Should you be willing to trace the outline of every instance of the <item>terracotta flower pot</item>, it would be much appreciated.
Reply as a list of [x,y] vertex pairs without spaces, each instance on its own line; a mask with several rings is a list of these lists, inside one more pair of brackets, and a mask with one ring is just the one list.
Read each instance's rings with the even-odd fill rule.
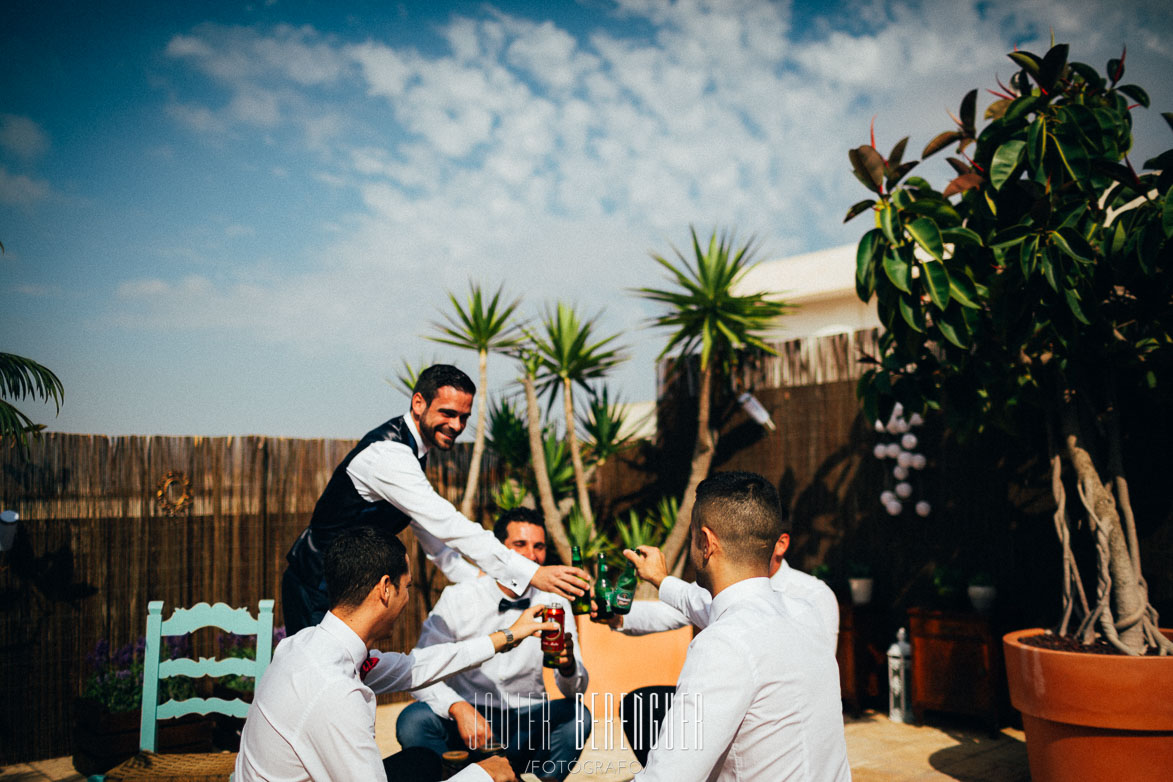
[[1018,639],[1043,632],[1037,628],[1012,632],[1002,637],[1011,701],[1022,714],[1033,782],[1074,782],[1106,780],[1136,782],[1173,780],[1173,657],[1138,657],[1061,652],[1022,644]]

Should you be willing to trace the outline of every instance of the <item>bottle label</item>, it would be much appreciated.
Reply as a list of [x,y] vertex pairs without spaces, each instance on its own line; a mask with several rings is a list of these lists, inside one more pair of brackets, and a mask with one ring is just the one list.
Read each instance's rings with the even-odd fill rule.
[[630,608],[633,598],[633,594],[629,592],[624,591],[622,592],[618,592],[613,596],[614,607],[622,609],[626,609]]

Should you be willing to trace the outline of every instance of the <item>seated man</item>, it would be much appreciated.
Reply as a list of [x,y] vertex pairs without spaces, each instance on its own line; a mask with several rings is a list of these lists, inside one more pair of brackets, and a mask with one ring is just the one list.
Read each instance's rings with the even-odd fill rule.
[[[397,737],[403,747],[427,747],[440,754],[450,749],[479,748],[491,740],[504,745],[507,756],[519,772],[559,780],[567,776],[591,728],[591,715],[574,697],[586,691],[588,676],[574,642],[575,627],[569,604],[563,597],[529,587],[519,596],[501,585],[489,575],[448,586],[422,627],[417,653],[434,645],[479,636],[514,620],[525,607],[534,604],[557,604],[565,610],[565,648],[553,679],[565,698],[549,700],[543,680],[543,655],[538,638],[528,639],[478,668],[467,670],[439,684],[413,693],[419,702],[406,708],[397,719]],[[542,565],[546,556],[546,531],[540,513],[520,507],[500,516],[493,531],[506,547]]]
[[789,780],[839,782],[850,779],[833,647],[804,626],[767,578],[770,558],[781,531],[781,512],[776,491],[768,481],[753,473],[733,472],[715,474],[698,485],[692,517],[690,557],[700,585],[712,595],[707,627],[692,640],[670,707],[637,782],[731,782],[735,780]]
[[[408,600],[411,577],[405,546],[392,535],[363,525],[342,531],[325,554],[324,568],[331,609],[319,623],[281,641],[259,683],[244,726],[234,774],[237,782],[291,780],[379,780],[432,782],[440,777],[440,757],[419,750],[382,759],[375,740],[375,693],[421,687],[486,661],[513,642],[555,625],[535,619],[536,610],[522,612],[510,629],[404,654],[371,652],[372,639],[387,636]],[[504,758],[489,758],[452,778],[463,780],[515,781],[516,777]]]

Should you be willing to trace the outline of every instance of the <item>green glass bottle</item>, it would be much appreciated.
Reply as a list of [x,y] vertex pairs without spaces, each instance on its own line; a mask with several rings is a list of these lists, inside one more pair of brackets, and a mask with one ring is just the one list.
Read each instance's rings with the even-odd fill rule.
[[613,617],[612,604],[612,590],[607,572],[608,568],[603,554],[599,553],[596,575],[595,590],[596,613],[592,620],[596,622],[605,623]]
[[629,565],[618,578],[612,594],[612,610],[615,615],[626,615],[630,610],[638,581],[634,565]]
[[[590,587],[589,582],[583,586],[585,590],[582,595],[574,598],[571,604],[573,615],[586,615],[590,613]],[[572,566],[585,570],[580,548],[578,546],[572,546]]]

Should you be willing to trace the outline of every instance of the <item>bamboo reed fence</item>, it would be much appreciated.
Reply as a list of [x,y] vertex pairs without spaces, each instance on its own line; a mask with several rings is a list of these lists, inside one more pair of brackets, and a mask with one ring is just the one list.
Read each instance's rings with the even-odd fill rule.
[[[242,437],[113,437],[49,433],[33,443],[28,458],[12,447],[0,448],[0,504],[20,513],[16,547],[0,557],[0,764],[70,754],[71,706],[87,674],[85,659],[101,638],[116,648],[141,636],[148,601],[162,598],[167,606],[185,606],[204,601],[254,607],[262,597],[277,598],[277,624],[281,625],[279,587],[285,552],[305,525],[324,484],[354,441]],[[432,588],[418,590],[384,649],[411,649],[428,608],[446,582],[430,571],[418,579]],[[433,484],[445,497],[456,501],[464,485],[469,447],[431,457],[428,471]],[[495,474],[495,461],[487,456],[481,497]],[[171,479],[165,498],[157,495],[168,475]],[[416,550],[410,533],[404,533],[410,551]],[[189,497],[177,511],[173,505]]]

